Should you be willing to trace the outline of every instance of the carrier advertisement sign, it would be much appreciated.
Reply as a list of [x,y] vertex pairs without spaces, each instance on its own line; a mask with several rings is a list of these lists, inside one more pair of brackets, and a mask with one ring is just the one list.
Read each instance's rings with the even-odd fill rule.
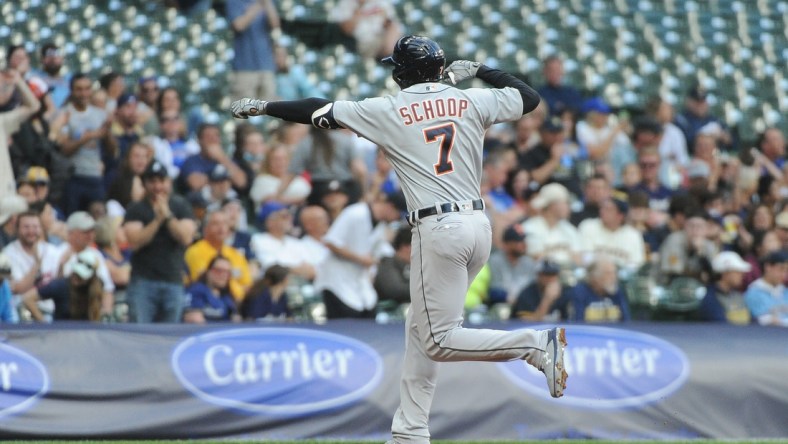
[[[565,355],[565,365],[569,376],[567,389],[560,401],[562,404],[595,409],[610,409],[638,407],[669,396],[684,384],[690,373],[689,361],[681,350],[665,340],[643,333],[620,329],[583,325],[567,326],[566,332],[568,345]],[[530,393],[551,401],[543,374],[525,362],[520,360],[498,364],[510,380]]]
[[381,357],[374,349],[356,339],[324,331],[284,328],[246,328],[207,333],[190,337],[178,344],[172,354],[171,363],[175,375],[185,388],[197,397],[209,403],[252,413],[276,415],[299,415],[343,407],[363,398],[375,389],[381,381],[383,370]]
[[20,413],[30,408],[43,396],[49,391],[49,377],[42,363],[29,354],[12,346],[0,343],[0,418]]

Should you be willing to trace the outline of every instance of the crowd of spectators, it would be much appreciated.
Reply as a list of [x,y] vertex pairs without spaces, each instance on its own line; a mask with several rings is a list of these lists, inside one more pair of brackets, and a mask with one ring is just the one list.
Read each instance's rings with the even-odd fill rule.
[[[29,55],[23,45],[7,48],[0,89],[0,322],[79,320],[129,322],[232,322],[298,318],[309,300],[323,302],[308,314],[312,319],[373,318],[385,308],[408,306],[410,231],[403,217],[406,209],[396,176],[377,146],[346,131],[326,131],[286,122],[277,127],[239,122],[231,142],[224,142],[220,127],[181,107],[179,90],[155,75],[134,80],[112,70],[97,78],[69,70],[60,47],[48,42]],[[470,312],[504,307],[502,316],[537,321],[614,322],[654,318],[633,308],[646,300],[651,310],[691,288],[688,320],[788,325],[788,225],[785,135],[777,128],[767,128],[756,141],[740,141],[720,118],[710,114],[704,88],[686,84],[686,101],[679,111],[660,97],[650,98],[643,110],[615,110],[602,99],[564,83],[562,58],[553,55],[543,61],[540,108],[515,122],[496,125],[485,138],[482,194],[493,226],[493,249],[489,262],[471,285],[466,306]],[[281,24],[272,0],[227,1],[227,19],[232,27],[236,58],[233,64],[232,95],[295,99],[319,94],[284,48],[276,46]],[[402,32],[395,16],[378,2],[347,2],[355,5],[333,18],[359,42],[357,50],[369,58],[386,52],[389,37]],[[360,26],[368,15],[380,22],[380,39],[365,42]],[[637,294],[644,279],[651,284],[647,296]]]

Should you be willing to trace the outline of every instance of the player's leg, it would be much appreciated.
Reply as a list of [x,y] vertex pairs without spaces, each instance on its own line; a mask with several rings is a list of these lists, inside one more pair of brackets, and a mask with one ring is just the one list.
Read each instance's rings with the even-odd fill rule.
[[394,416],[392,423],[392,437],[395,443],[428,443],[430,438],[428,427],[429,414],[436,384],[438,364],[427,356],[423,346],[423,342],[419,336],[419,331],[413,315],[413,308],[408,312],[406,324],[406,347],[400,386],[400,404]]
[[423,305],[424,319],[417,319],[419,328],[423,330],[422,337],[427,355],[438,361],[505,361],[517,359],[524,359],[533,365],[538,366],[547,343],[547,332],[525,329],[511,331],[463,328],[464,302],[469,282],[481,268],[488,258],[491,240],[491,228],[485,215],[479,211],[471,214],[450,215],[439,222],[437,218],[427,218],[415,227],[420,234],[428,233],[429,241],[419,236],[422,258],[419,270],[412,266],[411,278],[417,280],[417,288],[412,297],[415,306]]

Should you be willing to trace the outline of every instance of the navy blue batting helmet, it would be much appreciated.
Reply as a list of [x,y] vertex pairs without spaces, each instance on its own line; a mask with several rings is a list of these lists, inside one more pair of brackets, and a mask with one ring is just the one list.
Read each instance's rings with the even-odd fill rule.
[[392,77],[399,86],[404,89],[415,84],[427,82],[437,82],[442,79],[445,62],[444,52],[436,42],[424,36],[409,35],[399,39],[395,45],[392,55],[383,59],[383,63],[394,66]]

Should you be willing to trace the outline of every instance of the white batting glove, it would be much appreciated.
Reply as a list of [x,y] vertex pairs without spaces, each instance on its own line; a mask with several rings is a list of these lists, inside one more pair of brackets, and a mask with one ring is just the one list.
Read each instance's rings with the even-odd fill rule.
[[451,63],[446,69],[444,74],[446,75],[453,85],[455,85],[467,79],[475,77],[478,70],[482,63],[465,60],[459,60]]
[[266,107],[268,102],[263,100],[248,98],[242,98],[242,99],[232,102],[231,107],[232,114],[234,118],[246,119],[250,116],[260,116],[266,114]]

